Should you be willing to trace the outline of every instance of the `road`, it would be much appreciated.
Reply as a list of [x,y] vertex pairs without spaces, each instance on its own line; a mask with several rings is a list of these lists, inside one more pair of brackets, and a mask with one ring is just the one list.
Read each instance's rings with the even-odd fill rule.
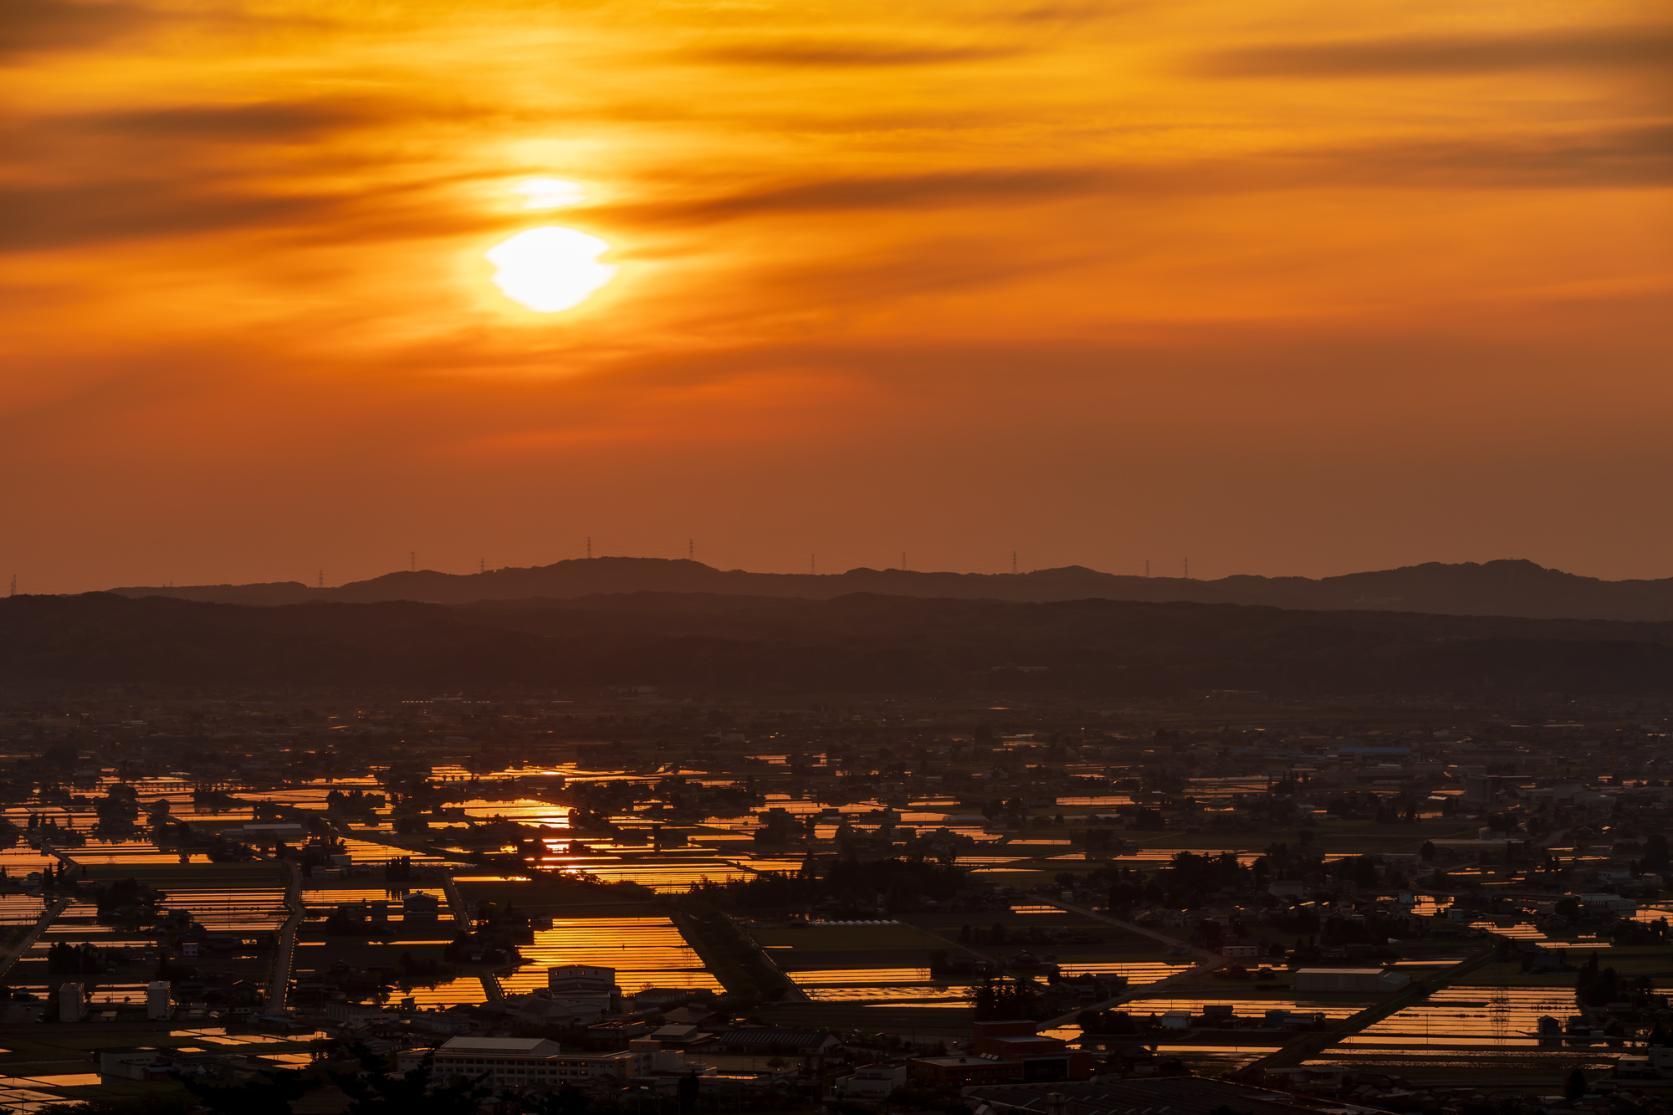
[[1355,1014],[1320,1030],[1303,1032],[1270,1054],[1246,1066],[1245,1072],[1297,1066],[1350,1036],[1368,1028],[1404,1008],[1421,1002],[1432,994],[1492,961],[1497,951],[1492,944],[1450,968],[1413,982]]
[[296,935],[305,916],[305,907],[301,898],[301,871],[296,861],[286,860],[287,880],[285,904],[289,912],[278,938],[265,1009],[268,1013],[281,1014],[286,1008],[294,958]]
[[1130,933],[1146,937],[1174,948],[1186,948],[1199,962],[1192,967],[1152,983],[1129,987],[1115,997],[1079,1008],[1066,1014],[1039,1023],[1037,1029],[1046,1030],[1073,1024],[1084,1011],[1108,1010],[1137,998],[1168,991],[1174,984],[1209,974],[1228,963],[1219,953],[1197,947],[1184,940],[1154,929],[1061,901],[1045,900],[1050,904],[1071,913],[1120,928]]
[[45,908],[36,922],[15,945],[0,957],[0,980],[3,980],[10,970],[33,946],[68,905],[68,898],[57,898]]
[[[472,932],[473,926],[468,906],[452,875],[449,873],[444,876],[443,885],[446,896],[457,927],[461,934],[468,935]],[[488,1001],[498,1003],[504,1000],[504,991],[496,975],[491,972],[481,972],[479,978]]]

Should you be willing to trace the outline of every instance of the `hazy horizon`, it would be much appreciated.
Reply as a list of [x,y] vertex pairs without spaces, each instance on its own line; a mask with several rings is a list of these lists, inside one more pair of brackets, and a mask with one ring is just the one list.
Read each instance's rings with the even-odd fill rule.
[[[20,582],[18,594],[69,594],[131,588],[176,588],[279,584],[299,584],[307,588],[323,587],[327,590],[392,575],[412,573],[467,577],[485,573],[536,570],[589,559],[585,552],[524,563],[497,564],[481,558],[479,564],[451,568],[427,564],[415,554],[412,566],[394,566],[333,580],[322,567],[311,576],[274,577],[260,580],[208,579],[195,581],[176,579],[153,582],[127,581],[66,590],[50,590]],[[1425,561],[1312,574],[1282,572],[1202,571],[1194,558],[1187,573],[1182,558],[1170,567],[1152,559],[1148,572],[1142,562],[1136,568],[1110,568],[1078,560],[1031,566],[1018,555],[1015,575],[1080,569],[1100,575],[1210,582],[1236,577],[1327,579],[1343,575],[1389,572],[1422,565],[1479,566],[1502,562],[1529,562],[1551,571],[1585,577],[1592,575],[1519,557]],[[719,573],[835,577],[857,572],[962,575],[1012,575],[1008,554],[1004,565],[997,567],[901,567],[898,560],[830,566],[823,560],[805,562],[801,568],[760,568],[705,560],[701,554],[688,558],[686,554],[605,553],[600,550],[591,556],[599,560],[693,562]],[[1673,573],[1664,577],[1596,579],[1606,582],[1673,579]]]

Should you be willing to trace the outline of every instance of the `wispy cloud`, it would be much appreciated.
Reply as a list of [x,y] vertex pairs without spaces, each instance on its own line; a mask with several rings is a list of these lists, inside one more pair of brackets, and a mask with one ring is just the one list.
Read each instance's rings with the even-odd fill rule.
[[944,45],[887,41],[820,39],[747,40],[698,46],[679,50],[675,58],[727,66],[857,68],[934,66],[1003,59],[1026,53],[1022,44]]
[[1673,24],[1591,28],[1564,28],[1515,33],[1467,33],[1389,38],[1363,38],[1326,41],[1277,41],[1217,51],[1198,57],[1196,70],[1224,77],[1319,78],[1369,78],[1396,75],[1438,75],[1563,68],[1673,68]]
[[0,17],[0,60],[67,49],[90,49],[130,34],[149,29],[159,21],[160,16],[150,8],[129,3],[74,0],[8,0]]

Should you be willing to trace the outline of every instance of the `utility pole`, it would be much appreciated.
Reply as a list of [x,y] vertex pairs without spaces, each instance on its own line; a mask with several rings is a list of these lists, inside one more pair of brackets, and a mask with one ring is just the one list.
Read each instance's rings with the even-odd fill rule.
[[1189,558],[1185,557],[1183,560],[1183,579],[1190,579],[1190,569]]
[[319,569],[317,577],[317,587],[322,590],[325,586],[324,585],[323,569]]
[[479,557],[479,574],[485,573],[485,557]]
[[694,538],[688,538],[688,560],[694,560]]
[[409,551],[409,572],[416,572],[416,551]]
[[904,571],[907,567],[907,556],[905,551],[903,550],[900,557],[900,563],[899,568]]
[[810,575],[817,575],[817,565],[816,554],[810,554]]
[[15,573],[11,575],[10,582],[10,588],[9,595],[13,597],[17,596],[17,577]]
[[586,541],[586,556],[588,560],[592,560],[593,554],[592,540],[591,536],[587,536]]
[[1144,563],[1144,577],[1149,578],[1151,575],[1151,564],[1149,559],[1147,558]]
[[1013,550],[1011,554],[1011,571],[1012,575],[1016,575],[1018,572],[1018,558],[1017,551]]

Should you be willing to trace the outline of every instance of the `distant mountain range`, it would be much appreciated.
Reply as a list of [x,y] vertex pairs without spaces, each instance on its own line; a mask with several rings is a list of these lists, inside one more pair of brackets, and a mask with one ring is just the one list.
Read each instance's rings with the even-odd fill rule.
[[618,685],[652,685],[672,694],[773,694],[814,701],[821,694],[978,695],[1008,703],[1017,694],[1069,694],[1095,700],[1196,698],[1210,691],[1251,691],[1282,700],[1353,698],[1481,703],[1497,708],[1549,706],[1580,697],[1665,703],[1673,681],[1673,624],[1449,616],[1098,600],[1033,603],[855,594],[824,601],[693,594],[634,593],[568,600],[498,601],[449,606],[419,603],[316,603],[260,607],[105,594],[0,598],[0,698],[71,685],[146,685],[187,691],[393,688],[407,693],[475,689],[584,693]]
[[1119,575],[1073,566],[1013,574],[953,573],[861,568],[838,574],[779,574],[717,569],[691,560],[612,557],[568,560],[545,566],[499,569],[480,573],[398,572],[330,588],[312,588],[299,582],[181,587],[129,587],[112,590],[128,597],[167,596],[196,601],[268,606],[316,602],[378,603],[400,601],[454,605],[511,600],[569,600],[598,595],[651,592],[824,600],[857,593],[924,598],[1040,602],[1099,599],[1129,601],[1262,605],[1292,609],[1413,612],[1451,615],[1673,622],[1673,579],[1609,581],[1549,569],[1523,559],[1453,564],[1434,563],[1324,578],[1240,576],[1209,580]]

